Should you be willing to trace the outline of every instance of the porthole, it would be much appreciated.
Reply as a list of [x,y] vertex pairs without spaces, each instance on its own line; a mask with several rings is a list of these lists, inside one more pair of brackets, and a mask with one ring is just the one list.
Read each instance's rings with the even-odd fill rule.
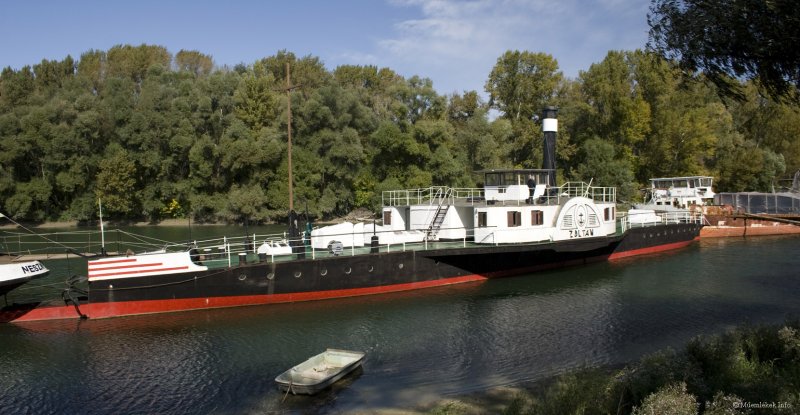
[[238,277],[239,282],[240,281],[242,281],[246,280],[247,276],[248,275],[242,274],[241,273]]
[[275,274],[271,272],[267,274],[267,279],[269,280],[273,280],[275,278]]
[[405,264],[402,263],[398,264],[398,268],[401,269],[405,268],[404,267],[404,265]]
[[349,275],[350,273],[351,275],[352,269],[349,267],[348,267],[344,269],[345,274]]
[[295,271],[294,273],[294,277],[296,278],[300,278],[302,276],[302,272],[300,271]]
[[374,271],[374,267],[371,265],[369,265],[368,268],[368,272],[370,272],[370,273]]
[[320,270],[320,275],[325,276],[326,276],[328,272],[326,268],[324,268]]

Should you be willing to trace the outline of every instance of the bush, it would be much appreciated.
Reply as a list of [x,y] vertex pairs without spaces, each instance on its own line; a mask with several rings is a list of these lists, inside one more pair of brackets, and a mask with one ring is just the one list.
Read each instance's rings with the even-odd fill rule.
[[641,407],[634,408],[633,415],[694,415],[698,413],[695,397],[687,392],[685,383],[681,382],[666,387],[651,395],[644,399]]
[[531,413],[542,414],[618,414],[623,413],[646,414],[747,414],[749,410],[738,405],[742,402],[784,402],[792,410],[800,407],[800,330],[796,322],[784,326],[744,327],[723,335],[708,338],[698,337],[689,342],[682,352],[669,350],[655,353],[614,373],[598,369],[584,369],[578,372],[561,376],[541,394],[541,399],[535,398]]

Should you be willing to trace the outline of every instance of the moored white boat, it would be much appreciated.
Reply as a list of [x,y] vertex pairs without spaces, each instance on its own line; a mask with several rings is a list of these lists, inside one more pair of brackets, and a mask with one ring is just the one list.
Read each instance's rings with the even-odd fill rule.
[[15,262],[0,264],[0,296],[10,291],[31,280],[45,276],[50,272],[40,261],[26,261],[24,262]]

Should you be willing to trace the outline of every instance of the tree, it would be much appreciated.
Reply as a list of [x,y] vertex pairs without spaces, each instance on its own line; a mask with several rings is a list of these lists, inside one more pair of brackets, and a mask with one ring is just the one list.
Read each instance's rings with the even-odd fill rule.
[[228,219],[238,223],[254,221],[258,221],[266,219],[265,213],[266,209],[267,199],[262,187],[258,185],[248,186],[244,186],[234,185],[228,193],[227,198],[227,202],[224,214]]
[[700,70],[726,95],[742,98],[739,80],[743,78],[754,80],[773,98],[790,97],[796,100],[800,99],[798,92],[800,85],[800,11],[795,0],[720,0],[716,1],[698,0],[653,0],[648,17],[650,27],[648,47],[658,52],[667,58],[676,60],[684,70],[693,72]]
[[636,189],[635,185],[632,165],[627,159],[618,157],[615,145],[605,140],[595,138],[585,141],[582,147],[585,162],[577,166],[575,170],[576,178],[588,183],[591,179],[593,185],[602,186],[612,186],[617,188],[617,195],[619,200],[630,201],[634,197]]
[[596,121],[593,129],[595,135],[606,138],[624,147],[629,153],[633,153],[633,148],[643,141],[650,130],[650,123],[651,111],[650,106],[644,99],[636,81],[636,75],[633,69],[635,64],[632,52],[610,51],[602,62],[591,65],[588,71],[580,72],[584,93],[593,110]]
[[514,51],[509,50],[498,59],[490,74],[485,86],[486,92],[490,94],[489,106],[503,112],[503,117],[516,121],[533,119],[546,105],[553,105],[558,86],[564,76],[559,70],[557,61],[550,54]]
[[274,123],[281,110],[278,98],[275,91],[275,80],[271,74],[267,74],[260,76],[255,73],[247,73],[242,79],[234,95],[235,109],[236,116],[247,124],[255,133],[265,126]]
[[35,85],[34,75],[30,66],[24,66],[21,70],[15,71],[9,67],[4,68],[0,76],[0,111],[4,111],[19,105],[23,104],[27,97],[34,91]]
[[118,45],[111,48],[106,54],[106,61],[105,61],[107,76],[112,77],[126,77],[131,79],[137,84],[141,84],[145,77],[148,69],[152,65],[157,64],[164,68],[169,68],[171,61],[171,56],[165,48],[161,46],[143,44],[135,47],[130,45]]
[[557,61],[550,55],[542,53],[507,51],[497,61],[490,74],[485,87],[486,92],[490,93],[489,106],[502,112],[501,117],[510,121],[513,132],[506,148],[513,167],[537,167],[537,162],[541,157],[539,146],[533,144],[535,139],[540,136],[538,116],[545,106],[558,105],[556,99],[559,87],[563,79],[563,74],[559,71]]
[[203,54],[198,51],[189,51],[181,49],[175,56],[175,63],[179,71],[186,71],[198,76],[210,74],[213,67],[213,61],[211,56]]
[[117,214],[123,216],[127,216],[132,214],[135,206],[136,186],[136,166],[125,151],[119,149],[100,161],[95,192],[97,197],[102,200],[103,204],[109,214]]

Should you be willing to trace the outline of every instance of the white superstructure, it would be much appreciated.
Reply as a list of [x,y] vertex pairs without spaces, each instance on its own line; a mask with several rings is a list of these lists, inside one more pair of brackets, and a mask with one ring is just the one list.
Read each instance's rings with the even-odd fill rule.
[[712,204],[715,194],[712,188],[713,178],[710,176],[687,176],[685,177],[656,178],[650,179],[651,186],[648,190],[649,196],[646,205],[654,205],[649,207],[653,207],[657,209],[663,209],[666,207],[671,207],[681,209],[685,209],[693,205],[705,205]]
[[403,243],[464,240],[479,244],[503,244],[554,241],[607,236],[616,232],[616,188],[591,186],[585,183],[570,182],[554,189],[540,183],[547,179],[548,170],[512,169],[484,171],[485,185],[483,189],[434,187],[419,189],[388,191],[383,193],[382,225],[345,223],[316,229],[311,233],[311,245],[317,249],[324,249],[333,241],[340,242],[345,247],[370,245],[371,235],[378,236],[380,245]]

